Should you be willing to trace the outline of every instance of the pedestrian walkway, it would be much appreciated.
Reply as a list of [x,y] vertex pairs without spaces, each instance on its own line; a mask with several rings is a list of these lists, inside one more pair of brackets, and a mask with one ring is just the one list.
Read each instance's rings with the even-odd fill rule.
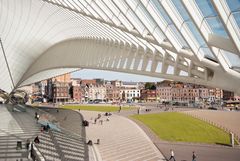
[[[81,111],[81,114],[85,117],[83,118],[90,122],[89,127],[86,128],[86,133],[87,137],[95,143],[97,142],[97,139],[100,139],[100,143],[101,144],[97,145],[98,149],[103,161],[160,161],[164,160],[164,157],[154,145],[148,137],[135,123],[128,119],[124,117],[116,115],[115,114],[109,117],[109,121],[106,121],[108,118],[101,113],[101,117],[94,125],[94,119],[98,116],[99,112],[87,111]],[[100,120],[103,121],[102,125]]]

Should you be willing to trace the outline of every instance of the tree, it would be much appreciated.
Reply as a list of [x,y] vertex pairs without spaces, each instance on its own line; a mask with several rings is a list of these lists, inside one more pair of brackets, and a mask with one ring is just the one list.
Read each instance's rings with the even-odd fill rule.
[[73,99],[73,86],[70,86],[69,90],[69,94],[72,99]]
[[145,83],[145,89],[156,90],[156,86],[155,83],[150,82],[146,82],[148,83]]

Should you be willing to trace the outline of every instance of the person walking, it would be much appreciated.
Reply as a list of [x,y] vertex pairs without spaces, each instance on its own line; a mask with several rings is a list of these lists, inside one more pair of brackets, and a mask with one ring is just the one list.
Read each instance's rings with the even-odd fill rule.
[[37,119],[37,117],[38,113],[36,111],[35,113],[35,119]]
[[197,156],[196,155],[194,151],[193,152],[192,157],[192,161],[196,161]]
[[122,108],[121,104],[119,107],[119,111],[118,112],[120,113]]
[[34,157],[34,153],[33,150],[34,152],[33,146],[33,142],[30,142],[28,149],[28,159],[32,159]]
[[176,161],[174,156],[174,152],[171,148],[170,152],[171,156],[170,155],[169,161],[173,159],[175,161]]
[[36,116],[36,119],[37,123],[38,123],[40,116],[38,113]]
[[26,148],[28,151],[30,143],[30,139],[27,139],[26,144]]

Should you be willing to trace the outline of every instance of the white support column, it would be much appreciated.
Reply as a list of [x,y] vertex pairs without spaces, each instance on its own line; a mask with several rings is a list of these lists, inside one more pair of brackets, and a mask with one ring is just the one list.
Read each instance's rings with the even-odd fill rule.
[[194,67],[194,65],[192,61],[191,60],[188,68],[188,76],[191,77],[193,76],[192,71],[192,70]]
[[96,39],[94,41],[96,45],[95,47],[94,45],[94,50],[92,55],[90,56],[90,60],[89,65],[92,66],[96,66],[97,62],[96,64],[97,61],[96,58],[98,54],[99,41],[100,40]]
[[111,57],[113,57],[113,52],[115,49],[115,42],[113,41],[112,40],[109,46],[108,50],[105,54],[105,62],[104,67],[107,68],[109,67]]
[[179,59],[179,55],[177,55],[174,66],[174,75],[179,75],[180,71],[178,67]]
[[119,67],[121,59],[121,55],[123,54],[125,46],[123,45],[125,44],[120,44],[119,49],[118,47],[119,52],[116,54],[113,66],[114,69],[117,69]]
[[127,60],[126,69],[130,70],[131,65],[133,62],[133,58],[134,58],[137,51],[137,50],[136,46],[132,45],[131,48],[131,49],[128,53]]
[[127,57],[127,53],[129,52],[130,48],[129,44],[126,44],[124,50],[124,52],[122,52],[121,59],[119,67],[120,69],[124,69],[124,67]]
[[158,52],[155,52],[153,57],[152,58],[151,72],[153,73],[156,72],[157,67],[160,60],[161,60],[159,55]]
[[149,54],[152,54],[148,51],[146,51],[143,56],[143,61],[141,69],[141,71],[146,71],[146,69],[148,65],[151,55]]
[[144,53],[144,49],[142,47],[138,46],[137,53],[136,52],[135,60],[133,66],[133,70],[138,70],[139,65],[141,60]]
[[103,54],[99,52],[99,47],[100,49],[103,44],[103,47],[105,42],[101,41],[101,39],[97,39],[95,48],[96,50],[96,52],[94,56],[93,62],[94,66],[98,67],[99,65],[99,60],[100,60],[102,56],[100,55],[104,55]]
[[161,72],[162,74],[166,74],[168,67],[169,66],[166,62],[168,57],[168,53],[166,52],[165,51],[163,59]]
[[87,56],[88,52],[89,54],[89,49],[88,40],[89,39],[85,40],[84,45],[85,43],[84,48],[84,50],[82,56],[81,62],[85,67],[87,64],[87,60],[86,62]]
[[111,41],[109,40],[108,39],[105,45],[105,49],[103,54],[102,52],[102,57],[101,61],[102,59],[100,67],[105,67],[106,66],[107,58],[109,58],[105,55],[108,53],[109,49],[110,47],[111,49]]

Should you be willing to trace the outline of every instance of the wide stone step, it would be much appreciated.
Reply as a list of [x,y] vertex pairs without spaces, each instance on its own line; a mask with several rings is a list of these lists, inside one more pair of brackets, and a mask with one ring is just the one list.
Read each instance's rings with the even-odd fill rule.
[[100,151],[106,152],[104,151],[109,151],[109,149],[112,149],[117,148],[118,150],[121,149],[125,149],[129,147],[131,147],[135,145],[136,148],[138,145],[146,145],[144,144],[148,145],[148,142],[144,141],[133,140],[135,141],[125,142],[121,142],[115,145],[113,144],[107,147],[106,146],[104,147],[101,146],[98,148],[102,150]]
[[138,154],[144,152],[142,151],[146,151],[151,150],[152,152],[152,149],[145,145],[141,146],[137,146],[133,147],[135,146],[129,147],[124,148],[126,149],[116,150],[106,153],[104,153],[104,156],[108,157],[111,156],[117,155],[121,157],[123,155],[127,155],[125,154],[132,155],[140,155]]
[[62,144],[58,145],[63,149],[65,149],[73,151],[80,150],[80,151],[84,151],[84,147],[72,147],[69,145],[65,146],[67,145]]
[[45,157],[46,161],[61,161],[60,157],[52,156],[53,155],[44,154],[44,159]]
[[84,151],[78,151],[74,152],[74,151],[63,150],[61,151],[65,154],[63,155],[71,155],[76,157],[80,157],[80,158],[84,157]]
[[84,157],[82,158],[77,157],[70,155],[64,155],[65,159],[66,157],[68,161],[84,161]]
[[75,141],[79,142],[83,141],[83,138],[72,138],[66,135],[59,135],[55,134],[53,135],[57,138],[63,139],[68,141],[77,142]]
[[62,145],[65,145],[73,147],[83,147],[84,145],[84,143],[78,143],[74,142],[76,143],[72,142],[68,142],[64,140],[57,140],[58,143]]

